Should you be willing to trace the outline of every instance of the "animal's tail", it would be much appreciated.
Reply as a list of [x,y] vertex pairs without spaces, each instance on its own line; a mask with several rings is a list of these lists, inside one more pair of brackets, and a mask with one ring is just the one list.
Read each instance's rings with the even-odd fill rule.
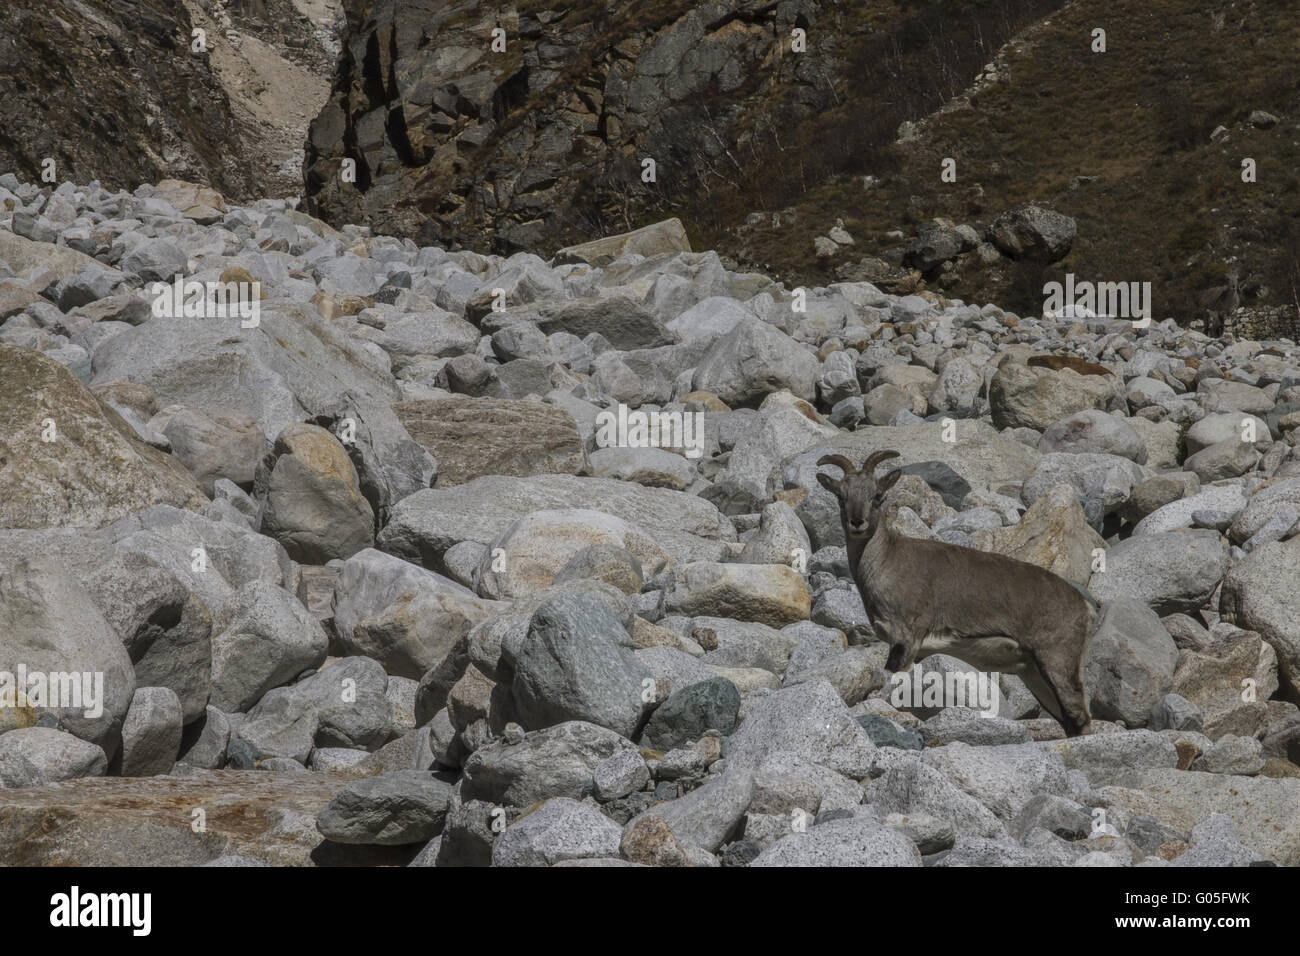
[[1101,614],[1100,604],[1087,588],[1073,582],[1069,582],[1080,594],[1085,600],[1089,606],[1089,616],[1088,629],[1082,659],[1086,659],[1088,646],[1097,628]]

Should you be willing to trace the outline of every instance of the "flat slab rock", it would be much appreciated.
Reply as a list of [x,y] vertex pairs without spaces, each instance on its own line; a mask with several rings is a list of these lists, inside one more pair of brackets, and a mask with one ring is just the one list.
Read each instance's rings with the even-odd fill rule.
[[[315,817],[345,785],[356,780],[358,775],[338,772],[196,771],[192,775],[143,778],[85,778],[41,788],[4,790],[0,803],[0,866],[199,866],[223,855],[236,855],[280,866],[405,865],[419,847],[344,846],[327,841],[315,830]],[[193,832],[194,811],[204,811],[205,832]]]
[[439,487],[458,485],[484,475],[528,476],[535,474],[564,473],[575,474],[585,467],[582,438],[573,419],[565,410],[530,402],[456,396],[448,398],[416,400],[394,404],[393,411],[414,440],[433,455],[439,464]]

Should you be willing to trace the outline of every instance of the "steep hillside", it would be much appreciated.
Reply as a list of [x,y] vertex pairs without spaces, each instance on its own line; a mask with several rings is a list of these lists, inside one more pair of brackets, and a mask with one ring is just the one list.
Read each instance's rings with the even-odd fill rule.
[[[1300,73],[1295,70],[1300,28],[1293,3],[1277,0],[1216,4],[1187,0],[1076,0],[1010,44],[970,92],[951,101],[942,112],[909,129],[874,162],[850,165],[790,201],[794,208],[775,229],[767,216],[760,227],[728,233],[723,223],[711,222],[717,242],[742,261],[763,264],[796,281],[824,281],[865,255],[897,260],[903,241],[887,234],[900,229],[910,238],[919,222],[938,216],[979,227],[1018,202],[1043,201],[1078,221],[1078,236],[1068,257],[1054,264],[1002,262],[992,269],[974,261],[936,278],[935,286],[969,301],[996,301],[1025,312],[1041,306],[1043,283],[1069,272],[1096,280],[1152,281],[1157,316],[1194,317],[1198,291],[1219,281],[1235,263],[1241,274],[1243,305],[1296,305],[1300,287]],[[818,262],[812,241],[840,217],[857,244],[829,261]],[[941,162],[948,156],[957,161],[956,183],[940,181]],[[1092,30],[1106,29],[1107,53],[1092,52]],[[1242,182],[1242,159],[1257,163],[1257,183]],[[880,180],[869,190],[849,173],[875,173]],[[849,122],[853,106],[827,122]]]
[[[38,180],[45,158],[54,158],[57,182],[97,179],[116,189],[172,176],[205,183],[234,198],[251,200],[268,195],[296,195],[300,190],[302,144],[307,124],[325,100],[337,50],[336,31],[342,26],[338,0],[91,0],[8,0],[0,6],[0,101],[5,104],[5,121],[0,126],[0,169]],[[195,28],[206,31],[206,53],[192,50]]]
[[[736,223],[750,204],[812,184],[849,161],[861,161],[858,146],[877,139],[884,145],[902,119],[920,117],[963,89],[1002,39],[1058,5],[1060,0],[1006,0],[977,4],[874,0],[846,5],[814,0],[722,0],[702,4],[681,0],[618,0],[608,3],[529,0],[500,13],[474,2],[356,2],[349,4],[349,36],[331,101],[311,128],[306,186],[313,210],[333,222],[364,221],[383,231],[434,241],[511,251],[555,246],[673,214],[685,218],[696,233]],[[819,139],[824,116],[843,116],[855,129]],[[355,184],[339,174],[348,159],[356,162]],[[504,30],[504,50],[491,49],[493,28]],[[795,51],[796,29],[806,38],[806,50]],[[650,158],[655,162],[653,182],[642,175]]]

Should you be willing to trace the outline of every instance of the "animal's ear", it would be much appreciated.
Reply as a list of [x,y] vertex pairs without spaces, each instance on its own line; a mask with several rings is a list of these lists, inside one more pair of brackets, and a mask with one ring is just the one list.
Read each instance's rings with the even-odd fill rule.
[[841,480],[835,479],[824,473],[817,473],[817,479],[822,486],[837,497],[841,497]]
[[877,482],[877,497],[882,496],[887,493],[903,475],[902,469],[894,469],[881,478]]

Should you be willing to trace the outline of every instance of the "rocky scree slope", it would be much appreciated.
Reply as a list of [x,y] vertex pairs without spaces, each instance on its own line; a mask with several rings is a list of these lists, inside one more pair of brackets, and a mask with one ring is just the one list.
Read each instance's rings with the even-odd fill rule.
[[[213,191],[172,180],[115,193],[94,183],[41,188],[4,174],[0,192],[0,672],[103,674],[102,710],[17,693],[0,712],[0,862],[32,864],[791,865],[991,865],[1172,866],[1300,863],[1300,453],[1300,348],[1292,341],[1212,340],[1171,323],[1053,322],[929,295],[893,296],[861,281],[794,292],[687,246],[674,222],[568,249],[560,261],[459,252],[321,223],[282,200],[233,206]],[[815,480],[816,460],[831,451],[855,459],[896,448],[907,471],[886,500],[887,520],[905,534],[1018,556],[1090,589],[1102,608],[1085,673],[1099,733],[1067,741],[1015,676],[1000,676],[996,717],[941,699],[898,697],[848,570],[835,503]],[[175,277],[233,284],[260,309],[255,326],[232,318],[155,315],[152,283]],[[698,451],[613,441],[601,412],[701,414]],[[970,670],[941,654],[917,666],[938,681]],[[208,808],[207,831],[191,830],[193,806]]]

